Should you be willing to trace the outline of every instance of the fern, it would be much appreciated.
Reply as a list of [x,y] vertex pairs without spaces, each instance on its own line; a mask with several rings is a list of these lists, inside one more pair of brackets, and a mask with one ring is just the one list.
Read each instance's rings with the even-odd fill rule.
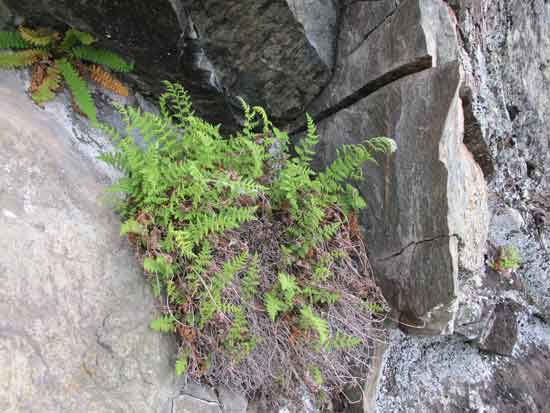
[[97,119],[96,108],[88,88],[84,80],[79,75],[73,65],[66,59],[60,59],[55,62],[59,68],[76,103],[81,111],[91,120],[93,124],[97,123]]
[[115,93],[121,96],[127,97],[129,93],[128,89],[118,80],[113,77],[110,73],[104,70],[101,66],[97,65],[92,65],[90,68],[90,78],[100,85],[105,89],[110,90]]
[[309,372],[312,378],[316,385],[321,386],[324,382],[323,374],[322,373],[318,366],[312,366],[309,368]]
[[323,319],[314,313],[313,309],[309,305],[301,309],[300,313],[301,317],[300,320],[303,328],[310,329],[314,330],[318,335],[320,344],[324,345],[328,342],[329,338],[329,326],[326,320]]
[[169,316],[162,316],[158,318],[153,320],[150,325],[151,329],[157,332],[168,333],[172,333],[175,329],[175,323],[173,318]]
[[214,233],[222,233],[228,230],[237,228],[245,222],[255,219],[255,215],[256,207],[241,208],[233,207],[229,207],[217,214],[202,214],[198,215],[195,221],[190,227],[189,231],[191,235],[191,239],[194,244],[199,244],[207,235]]
[[254,296],[257,291],[260,284],[259,265],[259,257],[256,253],[253,257],[247,272],[242,281],[242,286],[243,298],[246,300],[251,300]]
[[[308,133],[296,149],[297,156],[289,158],[288,135],[274,127],[263,108],[248,106],[243,100],[244,128],[229,137],[222,136],[219,126],[212,125],[194,115],[188,94],[181,86],[167,82],[167,93],[160,98],[160,114],[143,113],[130,107],[117,106],[125,125],[124,133],[103,126],[117,145],[114,152],[101,158],[121,170],[124,175],[112,188],[120,197],[119,211],[125,220],[121,233],[130,235],[156,296],[160,298],[165,314],[151,324],[158,331],[177,331],[182,347],[176,365],[176,373],[216,380],[234,373],[235,382],[252,391],[250,382],[274,384],[274,376],[280,376],[289,383],[303,382],[316,392],[337,391],[333,368],[342,369],[352,362],[346,356],[346,351],[358,351],[369,341],[361,331],[369,326],[347,326],[348,322],[373,319],[370,307],[360,304],[365,296],[378,300],[365,271],[357,264],[366,260],[347,210],[364,208],[365,202],[351,181],[362,178],[365,162],[374,161],[374,152],[393,149],[385,140],[341,147],[339,158],[324,171],[314,172],[311,165],[319,140],[312,119],[308,116]],[[271,354],[274,374],[251,377],[245,376],[256,371],[261,354]],[[132,136],[138,133],[146,144],[137,143]],[[270,352],[272,343],[277,343],[277,352]],[[347,371],[342,377],[356,377]],[[147,216],[146,223],[135,218]]]
[[165,80],[163,83],[167,91],[160,97],[159,102],[160,112],[164,117],[182,124],[190,117],[194,115],[193,114],[190,98],[186,90],[180,85]]
[[44,28],[40,28],[35,30],[29,28],[21,27],[18,30],[21,37],[28,43],[34,46],[39,47],[46,47],[50,45],[59,38],[59,33]]
[[150,273],[162,275],[165,278],[170,279],[174,274],[174,268],[167,260],[164,256],[158,256],[154,258],[148,257],[147,256],[144,260],[143,266],[146,271]]
[[96,42],[95,37],[88,33],[74,29],[68,29],[65,34],[63,40],[60,45],[61,48],[68,51],[79,43],[83,45],[90,45]]
[[305,138],[297,145],[295,149],[298,156],[295,160],[303,167],[308,167],[313,159],[315,152],[315,148],[319,141],[317,134],[316,127],[313,120],[309,114],[306,114],[307,128],[307,133]]
[[[0,32],[0,49],[28,49],[18,51],[14,53],[0,53],[0,69],[13,69],[34,65],[32,82],[29,88],[29,93],[34,101],[39,105],[53,99],[59,88],[61,74],[73,97],[73,102],[77,109],[91,120],[92,124],[97,124],[97,111],[86,83],[81,76],[88,76],[97,83],[105,88],[123,96],[128,96],[128,89],[108,72],[98,65],[93,65],[89,68],[80,61],[80,59],[104,65],[114,70],[126,72],[131,70],[133,66],[127,63],[115,53],[89,46],[97,41],[91,34],[74,29],[68,29],[62,39],[60,33],[44,28],[32,29],[20,26],[17,32]],[[50,67],[45,74],[44,67]]]
[[339,331],[335,335],[330,341],[327,345],[331,350],[343,350],[352,348],[361,345],[362,341],[356,337],[347,335]]
[[275,321],[279,313],[284,311],[288,308],[283,301],[278,298],[274,292],[269,292],[264,295],[264,302],[267,313],[271,321]]
[[41,60],[48,58],[48,54],[46,51],[39,49],[30,49],[28,50],[20,51],[13,53],[0,53],[0,68],[7,69],[12,69],[30,66],[35,63]]
[[0,49],[23,49],[32,48],[31,44],[24,40],[19,32],[14,32],[0,31]]
[[61,79],[60,72],[59,68],[54,65],[48,68],[45,76],[42,82],[38,87],[36,91],[32,93],[31,97],[36,103],[40,105],[55,98],[55,91],[59,88]]
[[282,272],[277,276],[279,281],[281,290],[283,295],[285,299],[285,305],[288,307],[292,306],[293,301],[296,294],[300,292],[300,289],[294,277],[286,273]]
[[129,72],[133,70],[133,65],[128,63],[116,53],[103,49],[97,48],[90,46],[84,45],[75,47],[71,51],[72,55],[79,59],[91,62],[105,66],[117,72]]
[[120,235],[122,236],[133,233],[134,234],[140,234],[144,231],[144,227],[134,219],[128,219],[128,220],[124,222],[121,226],[120,231]]
[[180,376],[186,373],[188,369],[189,365],[188,359],[189,355],[189,351],[183,351],[180,355],[176,361],[175,366],[175,370],[176,376]]

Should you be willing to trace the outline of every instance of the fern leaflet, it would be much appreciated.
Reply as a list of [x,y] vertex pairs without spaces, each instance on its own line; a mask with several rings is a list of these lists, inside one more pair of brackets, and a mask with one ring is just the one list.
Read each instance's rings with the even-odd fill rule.
[[72,64],[66,59],[60,59],[56,61],[73,97],[75,102],[81,111],[91,120],[93,124],[97,124],[97,119],[96,108],[87,85],[83,79],[79,75]]
[[128,63],[116,53],[106,50],[84,45],[75,47],[71,51],[76,58],[103,65],[117,72],[129,72],[133,69],[133,65]]
[[0,31],[0,49],[24,49],[32,47],[31,44],[25,41],[19,32],[14,32]]

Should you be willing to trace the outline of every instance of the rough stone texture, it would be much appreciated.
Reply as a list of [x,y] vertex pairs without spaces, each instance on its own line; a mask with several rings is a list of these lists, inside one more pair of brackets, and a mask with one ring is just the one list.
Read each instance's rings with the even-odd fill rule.
[[83,161],[71,147],[66,133],[47,115],[34,106],[25,94],[2,81],[0,89],[0,165],[0,224],[2,228],[0,266],[0,337],[1,381],[4,388],[0,393],[0,410],[4,412],[55,412],[78,411],[98,412],[165,411],[175,390],[170,355],[174,350],[171,341],[148,330],[148,322],[154,313],[153,300],[131,253],[117,233],[118,220],[103,202],[104,188],[91,164]]
[[25,23],[55,26],[69,25],[96,34],[105,46],[121,53],[136,62],[136,73],[129,76],[142,93],[157,95],[161,92],[161,79],[182,82],[193,96],[195,107],[206,118],[231,128],[240,116],[240,105],[235,96],[242,96],[251,103],[264,105],[276,118],[296,117],[329,80],[333,65],[336,33],[337,10],[331,0],[278,1],[265,3],[255,1],[183,0],[92,2],[85,1],[3,0],[8,9],[2,12],[24,16]]
[[[549,116],[549,96],[550,81],[545,70],[550,53],[549,35],[550,6],[544,1],[521,2],[509,0],[448,0],[457,14],[462,43],[461,59],[466,75],[466,82],[461,92],[465,114],[465,132],[464,141],[483,170],[488,181],[490,220],[486,271],[460,271],[459,276],[459,293],[460,305],[455,324],[456,335],[448,338],[426,339],[395,337],[388,358],[377,403],[378,411],[411,412],[415,411],[454,412],[472,411],[495,412],[549,412],[547,394],[550,363],[549,314],[550,261],[546,246],[548,241],[548,142],[545,123]],[[517,247],[522,258],[520,267],[509,274],[501,274],[489,268],[494,259],[497,248],[504,245]]]
[[369,136],[389,136],[395,139],[399,149],[391,158],[381,159],[379,167],[369,166],[366,170],[366,182],[359,187],[369,203],[364,217],[372,262],[386,297],[410,324],[418,326],[417,332],[452,332],[452,321],[456,312],[457,278],[459,263],[459,242],[461,246],[460,265],[473,269],[482,266],[481,251],[485,242],[487,222],[485,186],[482,173],[462,143],[462,107],[458,96],[461,80],[458,63],[451,63],[445,66],[421,72],[393,83],[322,122],[319,127],[325,161],[333,158],[337,146],[346,143],[357,143]]
[[[138,72],[130,78],[144,95],[157,93],[160,79],[180,80],[190,90],[199,113],[208,119],[230,125],[238,118],[237,94],[266,107],[281,121],[301,117],[304,107],[321,118],[322,158],[330,160],[337,146],[381,134],[396,138],[400,150],[393,157],[380,159],[380,168],[366,168],[368,182],[361,187],[370,204],[363,221],[368,232],[371,257],[389,301],[396,307],[397,326],[409,333],[456,333],[446,337],[412,337],[395,330],[384,357],[379,356],[367,381],[365,411],[394,412],[548,412],[547,392],[550,373],[550,256],[548,250],[550,207],[550,156],[546,124],[550,116],[550,4],[544,0],[379,0],[279,0],[275,1],[163,0],[156,2],[113,2],[0,0],[0,27],[10,27],[24,21],[58,25],[68,24],[96,33],[106,45],[135,60]],[[247,409],[241,397],[227,399],[223,389],[170,388],[169,344],[144,329],[153,305],[116,234],[116,218],[94,200],[99,191],[96,160],[82,161],[79,154],[95,155],[104,143],[76,117],[66,118],[66,96],[41,111],[25,104],[35,117],[55,122],[57,141],[48,134],[5,140],[7,128],[0,128],[1,159],[13,172],[0,174],[0,223],[3,229],[0,245],[6,253],[0,259],[0,366],[11,366],[0,371],[0,411],[14,411],[15,395],[33,393],[41,411],[71,411],[73,405],[93,411],[152,411],[149,406],[169,405],[174,413]],[[498,246],[515,245],[523,258],[520,268],[504,275],[490,269]],[[0,117],[23,116],[2,99]],[[119,122],[106,105],[100,105],[101,118]],[[459,55],[465,80],[455,64],[450,63]],[[487,205],[490,213],[488,243],[484,246],[487,232]],[[62,364],[50,361],[62,349]],[[19,86],[15,87],[20,102],[26,101]],[[36,204],[32,188],[44,199]],[[121,317],[105,317],[117,308]],[[25,163],[33,163],[23,172],[16,171]],[[107,292],[127,288],[125,295]],[[20,186],[7,187],[8,179]],[[74,270],[63,278],[63,269]]]
[[[104,137],[92,130],[68,108],[68,96],[62,95],[43,110],[35,106],[24,92],[26,73],[2,72],[0,79],[0,225],[2,229],[0,267],[0,411],[8,413],[30,412],[145,412],[174,413],[212,411],[240,413],[247,411],[240,397],[225,395],[225,403],[233,408],[221,410],[215,394],[213,401],[193,398],[186,387],[182,393],[174,376],[173,359],[175,348],[172,339],[151,331],[148,326],[156,311],[151,292],[125,240],[118,236],[119,222],[105,201],[105,186],[117,173],[94,159],[100,151],[108,149],[110,144]],[[111,107],[99,101],[101,118],[112,121],[117,119]]]
[[517,323],[518,304],[511,300],[498,303],[495,307],[485,331],[478,344],[479,348],[485,351],[501,355],[508,356],[512,355],[514,347],[517,341],[518,328]]
[[336,43],[336,37],[338,21],[338,9],[334,0],[287,0],[288,5],[297,21],[301,23],[303,27],[308,40],[315,49],[327,67],[332,69],[335,61]]
[[550,338],[550,328],[533,317],[520,323],[520,342],[512,358],[481,354],[477,348],[455,337],[447,338],[426,338],[408,337],[396,335],[394,343],[387,353],[387,358],[380,391],[376,403],[377,411],[402,413],[427,412],[448,413],[471,412],[497,413],[510,412],[529,412],[544,413],[548,412],[548,379],[550,372],[550,349],[548,345]]
[[[384,85],[404,76],[424,69],[455,60],[458,56],[455,28],[452,22],[448,6],[438,0],[409,0],[404,2],[396,9],[395,2],[383,2],[379,3],[363,2],[352,3],[344,7],[337,65],[331,82],[308,109],[316,118],[321,118],[376,90]],[[366,15],[370,15],[365,24],[360,19]]]
[[260,2],[253,0],[188,0],[183,2],[193,22],[202,46],[215,68],[220,81],[231,94],[241,96],[251,103],[263,105],[275,118],[286,119],[295,117],[303,112],[305,106],[319,93],[330,77],[332,62],[332,51],[319,54],[305,34],[309,34],[318,48],[327,47],[332,48],[336,35],[334,25],[329,22],[335,20],[335,11],[328,1],[314,1],[327,6],[320,9],[316,7],[312,12],[318,12],[327,17],[314,24],[313,15],[307,14],[305,8],[311,1],[294,1],[288,3],[284,1]]
[[512,207],[519,211],[525,222],[524,228],[514,237],[523,259],[523,269],[520,273],[520,278],[530,297],[537,305],[546,318],[550,320],[550,260],[546,247],[548,232],[545,222],[537,217],[550,212],[550,156],[547,132],[547,121],[550,117],[550,73],[548,66],[550,59],[550,5],[544,0],[534,0],[527,5],[516,1],[501,0],[476,4],[468,1],[454,2],[459,16],[460,26],[465,34],[463,59],[469,71],[468,81],[474,91],[473,98],[474,114],[482,129],[483,137],[490,149],[495,165],[496,172],[490,188],[498,195],[492,205],[495,215],[504,207]]
[[341,1],[340,28],[338,38],[338,60],[340,61],[361,45],[372,32],[385,23],[385,22],[396,10],[399,4],[399,0],[385,0],[370,2],[350,0]]

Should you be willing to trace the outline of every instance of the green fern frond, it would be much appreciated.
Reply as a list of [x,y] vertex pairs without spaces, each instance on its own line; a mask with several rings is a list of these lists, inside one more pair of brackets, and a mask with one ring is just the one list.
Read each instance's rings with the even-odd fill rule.
[[222,288],[229,284],[235,275],[241,271],[245,266],[249,256],[247,251],[243,251],[239,256],[234,257],[225,263],[223,269],[223,276],[222,278],[223,284]]
[[51,101],[55,96],[55,91],[59,88],[61,77],[59,68],[55,65],[48,67],[46,75],[40,86],[38,88],[31,96],[36,103],[40,105],[48,101]]
[[129,72],[133,70],[133,65],[125,61],[122,57],[115,53],[107,50],[85,45],[72,48],[71,52],[76,58],[105,66],[117,72]]
[[148,257],[145,258],[143,264],[144,269],[149,273],[154,274],[158,274],[165,278],[171,278],[174,274],[174,267],[167,261],[165,257],[161,255],[154,258]]
[[285,311],[287,307],[283,301],[278,298],[274,292],[269,292],[264,295],[264,304],[269,317],[271,321],[275,321],[279,313]]
[[191,236],[192,241],[196,244],[200,243],[205,237],[212,233],[222,233],[228,230],[237,228],[243,223],[254,220],[256,217],[255,213],[258,207],[248,207],[244,208],[230,207],[216,214],[206,213],[200,214],[197,218],[196,222],[188,229]]
[[243,297],[247,300],[252,299],[257,292],[260,284],[259,263],[259,254],[254,254],[247,272],[242,280],[242,287]]
[[279,283],[284,296],[286,301],[286,306],[292,306],[293,300],[296,294],[299,293],[300,289],[296,281],[295,277],[281,271],[278,276]]
[[90,119],[93,124],[97,124],[97,110],[92,98],[88,87],[85,81],[80,76],[72,64],[66,59],[60,59],[55,62],[59,67],[62,74],[73,97],[76,104],[82,112]]
[[163,84],[165,88],[165,93],[159,98],[159,104],[161,115],[165,118],[174,120],[180,124],[184,123],[186,119],[193,115],[192,106],[189,94],[187,92],[180,84],[173,83],[168,81],[164,81]]
[[169,333],[173,332],[175,328],[175,324],[174,319],[170,316],[166,315],[158,318],[152,321],[151,321],[150,325],[151,329],[158,332]]
[[27,42],[35,46],[42,47],[46,47],[50,45],[59,38],[59,33],[43,28],[36,29],[34,30],[29,28],[23,27],[19,27],[18,31],[22,38]]
[[330,335],[328,322],[314,313],[313,309],[309,306],[307,306],[302,308],[300,313],[301,315],[300,321],[301,321],[303,328],[310,329],[316,331],[319,337],[319,342],[322,346],[327,343]]
[[0,53],[0,68],[7,69],[21,68],[22,67],[30,66],[40,60],[48,58],[48,53],[43,50],[37,49],[32,49],[28,50],[20,51],[13,53]]
[[140,234],[144,231],[144,227],[134,219],[129,219],[121,224],[120,233],[121,237],[131,233],[136,234]]
[[386,137],[377,137],[366,140],[365,144],[370,151],[373,152],[387,153],[391,153],[396,152],[397,146],[394,140]]
[[189,355],[189,352],[183,352],[178,358],[176,361],[175,366],[175,370],[176,376],[180,376],[186,373],[188,369],[189,365],[188,359]]
[[319,141],[315,124],[312,117],[308,114],[306,114],[307,126],[307,133],[305,138],[297,145],[295,149],[298,156],[297,160],[301,165],[308,166],[312,160],[315,153],[315,148]]
[[89,33],[81,31],[74,29],[70,29],[65,32],[63,40],[60,45],[61,48],[68,51],[79,43],[88,46],[96,42],[96,38]]
[[32,45],[23,39],[23,38],[19,32],[0,31],[0,49],[24,49],[32,47]]
[[359,338],[354,336],[350,336],[338,331],[334,337],[328,342],[327,346],[329,350],[343,350],[348,349],[359,346],[363,343]]

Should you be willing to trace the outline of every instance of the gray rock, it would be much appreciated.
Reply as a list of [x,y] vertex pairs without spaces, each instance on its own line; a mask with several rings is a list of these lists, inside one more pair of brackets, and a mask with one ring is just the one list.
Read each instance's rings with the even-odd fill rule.
[[349,0],[341,1],[340,29],[338,39],[338,60],[341,61],[347,56],[360,46],[373,31],[385,23],[386,21],[397,9],[399,1],[393,0],[385,0],[369,2]]
[[[384,85],[402,77],[436,65],[456,60],[458,53],[455,29],[447,6],[439,0],[412,0],[404,2],[397,9],[388,2],[375,3],[369,2],[361,2],[348,6],[348,11],[344,13],[339,46],[339,58],[332,81],[308,109],[316,117],[321,118],[350,103],[373,92]],[[373,10],[372,18],[376,23],[382,19],[383,24],[366,22],[366,27],[373,27],[364,34],[362,16],[368,14]]]
[[483,266],[482,253],[487,231],[486,191],[482,173],[462,142],[463,123],[462,108],[458,94],[461,82],[460,70],[456,62],[445,66],[425,71],[393,83],[321,123],[319,129],[323,147],[323,158],[326,163],[333,159],[336,147],[345,143],[358,143],[370,136],[389,136],[396,140],[398,149],[395,155],[379,160],[379,167],[370,165],[365,170],[366,180],[359,188],[369,203],[364,218],[371,257],[375,271],[387,299],[418,332],[429,333],[452,332],[452,323],[456,310],[458,267],[473,269]]
[[475,346],[465,343],[455,336],[430,338],[406,337],[396,333],[388,351],[380,389],[376,403],[376,411],[380,413],[390,412],[403,413],[430,412],[444,413],[475,412],[497,413],[504,412],[544,412],[548,410],[547,398],[548,376],[550,372],[550,349],[548,345],[550,338],[550,328],[535,318],[527,318],[518,329],[519,339],[513,357],[504,357],[488,354],[481,354]]
[[485,331],[479,341],[479,346],[482,350],[505,356],[511,356],[517,341],[518,329],[518,318],[517,313],[521,306],[509,299],[499,303],[495,307]]
[[[173,339],[149,330],[149,322],[157,313],[150,289],[126,241],[118,236],[119,221],[106,202],[105,187],[118,174],[95,158],[110,147],[110,142],[100,133],[92,129],[70,109],[68,96],[62,94],[42,110],[33,104],[25,93],[26,73],[4,72],[0,78],[0,160],[2,167],[0,178],[0,224],[2,228],[0,266],[0,363],[0,411],[8,413],[29,412],[156,412],[161,413],[204,412],[221,412],[217,395],[206,387],[190,384],[181,392],[174,374],[173,357],[175,350]],[[118,119],[112,108],[99,100],[101,118],[112,120]],[[226,397],[225,403],[243,403],[238,396]]]
[[224,412],[233,413],[247,413],[248,402],[246,398],[241,395],[231,391],[225,387],[217,387],[217,396],[222,407]]
[[0,177],[0,224],[2,228],[0,264],[0,358],[2,362],[0,377],[4,387],[0,394],[0,410],[4,412],[65,412],[74,411],[103,412],[166,411],[170,406],[175,387],[171,356],[175,347],[171,340],[149,330],[148,323],[155,313],[155,307],[150,291],[126,243],[118,234],[119,221],[103,201],[105,187],[98,178],[98,171],[71,146],[72,135],[54,117],[35,106],[25,94],[21,84],[9,84],[4,72],[0,89],[0,162],[2,166]]
[[[232,96],[241,96],[251,103],[263,105],[275,118],[284,119],[293,118],[302,113],[305,107],[321,90],[329,80],[332,68],[332,56],[334,47],[335,33],[335,11],[332,2],[318,0],[313,2],[324,7],[304,8],[312,2],[294,1],[258,2],[254,0],[235,1],[221,0],[188,0],[183,2],[195,26],[201,46],[212,63],[223,86]],[[318,12],[323,18],[314,23],[314,18]]]
[[338,19],[338,9],[334,0],[287,0],[290,9],[294,15],[297,21],[301,23],[303,27],[308,40],[315,49],[327,67],[332,68],[335,62],[336,42],[336,38]]
[[27,0],[3,0],[8,9],[2,12],[23,15],[26,23],[58,27],[62,23],[96,34],[103,45],[122,54],[136,63],[136,72],[128,76],[144,95],[158,95],[162,89],[161,80],[180,81],[194,97],[194,105],[205,118],[215,123],[222,123],[228,128],[234,127],[241,112],[236,96],[242,96],[251,103],[264,105],[276,118],[293,118],[299,115],[307,104],[319,93],[330,77],[334,61],[337,11],[332,1],[327,0],[260,3],[252,0],[242,1],[221,1],[163,0],[155,2],[122,1],[105,3],[65,0],[56,2]]

